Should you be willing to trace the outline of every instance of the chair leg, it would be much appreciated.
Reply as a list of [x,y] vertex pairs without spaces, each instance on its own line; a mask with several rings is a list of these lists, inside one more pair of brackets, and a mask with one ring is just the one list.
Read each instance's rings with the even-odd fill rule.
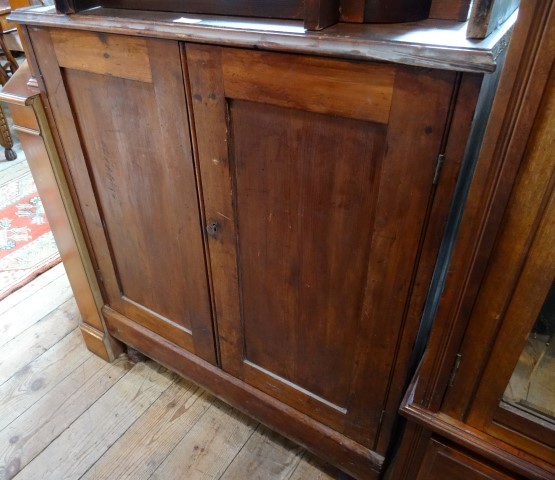
[[8,75],[3,66],[1,64],[0,67],[0,85],[5,85],[9,79]]
[[0,105],[0,144],[5,150],[5,157],[7,161],[16,160],[17,156],[16,152],[12,149],[13,145],[13,139],[9,130],[9,128],[2,105]]
[[5,40],[3,32],[0,32],[0,46],[4,53],[8,62],[12,74],[16,72],[19,66],[16,60],[13,56],[11,52],[7,47],[5,43]]

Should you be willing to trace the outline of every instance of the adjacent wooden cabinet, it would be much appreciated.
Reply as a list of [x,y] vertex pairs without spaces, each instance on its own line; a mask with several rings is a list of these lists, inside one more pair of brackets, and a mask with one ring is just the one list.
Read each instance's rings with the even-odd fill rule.
[[454,245],[452,261],[424,357],[402,404],[401,412],[409,419],[392,477],[402,479],[476,478],[553,479],[555,475],[555,317],[555,159],[555,45],[552,40],[555,27],[555,10],[551,0],[523,3],[511,43],[467,204],[463,212],[460,234]]
[[[484,78],[483,65],[467,67],[468,56],[461,56],[457,68],[451,60],[423,60],[415,54],[408,63],[380,62],[344,54],[317,56],[282,46],[262,50],[227,38],[225,27],[220,41],[199,42],[170,31],[176,25],[153,14],[151,24],[142,17],[129,27],[129,12],[120,27],[106,27],[102,9],[71,17],[71,28],[64,28],[65,17],[44,12],[19,13],[47,108],[78,222],[85,233],[83,248],[90,256],[103,301],[102,312],[109,334],[211,389],[226,400],[310,448],[360,479],[380,476],[407,373],[410,355],[462,163],[473,161],[464,156]],[[450,68],[428,68],[439,63]]]

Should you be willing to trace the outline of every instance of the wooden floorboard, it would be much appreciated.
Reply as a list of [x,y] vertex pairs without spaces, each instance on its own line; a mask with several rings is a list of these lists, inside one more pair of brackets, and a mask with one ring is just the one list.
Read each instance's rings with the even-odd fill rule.
[[[72,298],[72,292],[67,278],[64,274],[41,288],[26,299],[22,300],[13,307],[0,315],[0,347],[11,340],[39,321],[66,301]],[[37,297],[40,301],[36,301]]]
[[164,461],[210,406],[214,400],[212,396],[195,385],[180,380],[169,387],[149,408],[87,472],[82,478],[88,480],[109,480],[113,478],[135,480],[148,479]]
[[111,365],[92,355],[80,368],[75,370],[61,382],[49,393],[27,410],[8,426],[0,432],[0,479],[8,479],[12,478],[23,469],[65,431],[129,370],[130,366],[126,358],[119,359]]
[[60,263],[47,271],[29,283],[10,294],[10,295],[0,302],[0,328],[4,325],[4,321],[2,315],[15,306],[23,302],[39,290],[50,283],[54,280],[65,275],[64,265]]
[[124,355],[110,365],[87,351],[82,341],[78,327],[78,312],[62,265],[53,268],[0,302],[0,480],[16,479],[67,480],[149,479],[236,480],[243,479],[278,480],[327,480],[347,477],[299,447],[222,402],[201,388],[177,376],[150,360],[133,365]]
[[0,417],[0,431],[1,431],[50,391],[73,371],[84,363],[92,354],[82,349],[80,333],[78,330],[74,330],[51,349],[20,370],[0,387],[0,405],[2,405],[2,413]]
[[75,329],[75,318],[79,314],[75,300],[71,298],[26,330],[24,335],[17,336],[0,347],[0,386],[20,370],[47,351]]
[[279,435],[263,427],[259,426],[236,457],[230,464],[221,478],[227,480],[242,480],[246,478],[253,479],[259,478],[258,473],[263,472],[273,479],[285,480],[290,478],[301,459],[303,449],[288,441]]
[[257,425],[254,421],[220,401],[216,400],[188,433],[184,437],[172,452],[150,478],[158,480],[174,480],[188,478],[218,479],[253,433]]

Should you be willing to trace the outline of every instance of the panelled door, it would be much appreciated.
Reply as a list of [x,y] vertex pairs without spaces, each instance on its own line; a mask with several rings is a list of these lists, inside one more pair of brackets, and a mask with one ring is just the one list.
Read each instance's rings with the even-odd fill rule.
[[66,160],[75,183],[84,221],[94,252],[109,309],[123,315],[207,360],[216,363],[208,284],[205,265],[202,233],[179,46],[176,42],[79,31],[31,29],[31,36],[63,146]]
[[455,78],[453,73],[376,64],[188,44],[181,47],[187,67],[205,210],[210,264],[223,369],[228,372],[365,445],[372,448],[377,436],[418,259],[422,235]]

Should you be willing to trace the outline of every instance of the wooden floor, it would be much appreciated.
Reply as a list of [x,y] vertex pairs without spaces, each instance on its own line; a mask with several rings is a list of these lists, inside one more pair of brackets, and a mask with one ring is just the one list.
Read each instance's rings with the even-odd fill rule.
[[205,391],[150,361],[131,364],[125,356],[110,365],[86,351],[77,327],[78,313],[63,267],[59,265],[0,302],[0,479],[66,480],[71,479],[240,479],[282,479],[299,480],[349,478],[317,460],[305,451],[216,399]]
[[553,342],[552,335],[537,335],[531,334],[517,364],[504,395],[504,400],[517,407],[522,406],[526,410],[545,415],[552,424],[555,420],[555,342]]

